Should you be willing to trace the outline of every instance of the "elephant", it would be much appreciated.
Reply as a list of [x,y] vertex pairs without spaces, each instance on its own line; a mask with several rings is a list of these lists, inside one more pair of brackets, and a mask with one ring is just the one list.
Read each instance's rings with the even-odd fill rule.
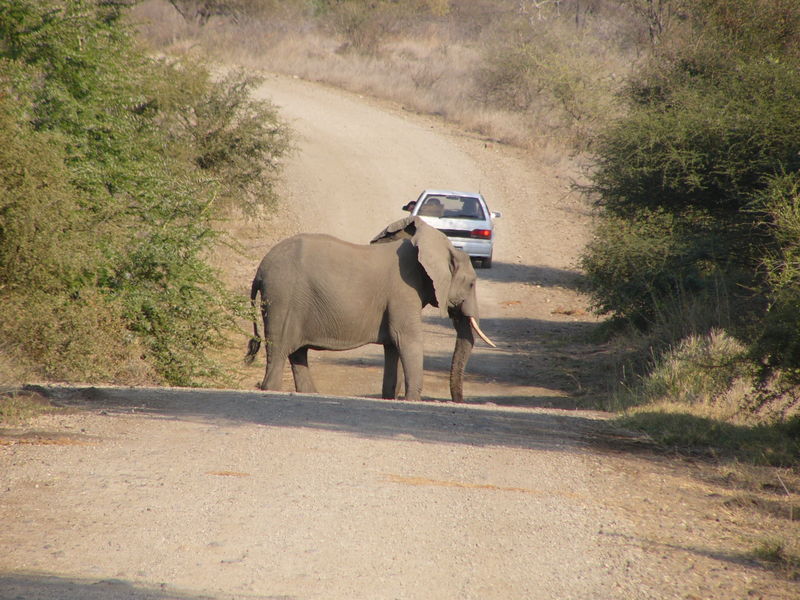
[[260,292],[267,362],[261,390],[280,390],[285,361],[289,359],[297,393],[316,393],[308,362],[308,350],[348,350],[372,343],[384,346],[383,398],[396,399],[400,393],[399,366],[403,369],[406,400],[417,401],[421,399],[423,380],[423,341],[422,310],[427,304],[439,308],[441,315],[451,317],[457,334],[450,372],[450,390],[452,401],[463,402],[463,374],[474,345],[473,330],[490,345],[495,346],[479,327],[475,272],[467,254],[455,248],[444,234],[413,215],[389,225],[367,245],[353,244],[325,234],[300,234],[280,241],[263,258],[252,281],[253,333],[245,359],[251,363],[261,347],[255,299]]

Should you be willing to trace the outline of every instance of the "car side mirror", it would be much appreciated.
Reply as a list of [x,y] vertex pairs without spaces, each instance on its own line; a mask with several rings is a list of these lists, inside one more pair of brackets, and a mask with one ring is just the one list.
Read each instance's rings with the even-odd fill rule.
[[403,210],[409,212],[413,211],[416,205],[416,201],[411,201],[402,207]]
[[502,217],[502,213],[500,212],[491,212],[491,217],[494,218],[498,218]]

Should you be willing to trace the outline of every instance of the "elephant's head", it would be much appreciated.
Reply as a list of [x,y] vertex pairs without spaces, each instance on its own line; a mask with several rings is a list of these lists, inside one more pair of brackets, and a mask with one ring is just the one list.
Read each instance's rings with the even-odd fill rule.
[[474,344],[473,329],[487,344],[494,345],[481,330],[478,323],[478,305],[476,291],[477,276],[468,255],[462,251],[455,248],[445,235],[416,216],[411,216],[393,223],[373,239],[372,244],[401,239],[409,239],[417,249],[417,257],[432,285],[429,302],[440,309],[441,316],[449,316],[453,321],[457,334],[450,375],[450,388],[452,401],[463,402],[463,375]]

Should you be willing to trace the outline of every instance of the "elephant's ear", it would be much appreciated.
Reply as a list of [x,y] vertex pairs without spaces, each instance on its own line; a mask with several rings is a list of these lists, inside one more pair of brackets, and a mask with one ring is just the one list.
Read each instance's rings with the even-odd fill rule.
[[411,239],[416,232],[419,223],[426,224],[418,217],[414,216],[410,216],[392,223],[388,226],[380,233],[371,240],[370,244],[383,243],[400,239]]
[[418,248],[418,259],[433,284],[437,303],[441,316],[448,317],[448,304],[453,272],[455,268],[454,257],[454,248],[449,240],[443,233],[428,225],[420,219],[421,223],[417,226],[416,231],[412,238],[412,243]]

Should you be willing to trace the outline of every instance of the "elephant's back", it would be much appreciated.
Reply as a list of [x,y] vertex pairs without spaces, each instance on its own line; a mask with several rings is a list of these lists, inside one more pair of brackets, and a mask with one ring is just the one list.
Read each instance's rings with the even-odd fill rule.
[[393,273],[399,273],[398,266],[406,246],[410,246],[408,240],[372,245],[354,244],[326,234],[299,234],[281,241],[270,250],[260,264],[257,275],[264,291],[270,290],[273,295],[281,288],[302,286],[304,282],[313,286],[325,285],[337,288],[344,283],[355,285],[384,285]]
[[315,264],[320,261],[338,265],[354,260],[362,260],[368,262],[380,262],[383,257],[396,257],[398,253],[397,247],[402,245],[402,241],[376,245],[364,244],[355,244],[327,234],[317,233],[303,233],[284,239],[273,247],[262,260],[262,266],[273,266],[288,263],[299,265]]

